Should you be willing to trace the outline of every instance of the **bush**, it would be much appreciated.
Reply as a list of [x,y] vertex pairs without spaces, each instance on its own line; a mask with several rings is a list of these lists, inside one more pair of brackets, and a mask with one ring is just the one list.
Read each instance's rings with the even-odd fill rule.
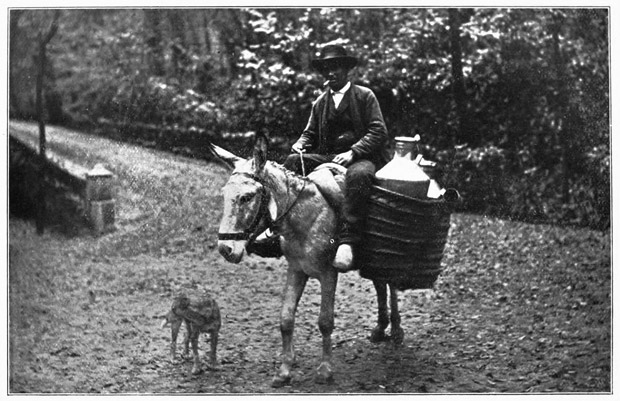
[[569,198],[567,202],[563,197],[561,183],[563,179],[563,173],[559,165],[549,169],[535,167],[525,168],[531,157],[527,151],[521,151],[517,156],[492,145],[478,148],[461,147],[454,152],[442,151],[437,153],[436,157],[444,168],[443,182],[446,187],[453,187],[459,190],[463,199],[460,210],[476,213],[481,213],[536,223],[543,222],[588,226],[597,229],[604,230],[610,228],[610,155],[604,148],[596,148],[587,154],[587,162],[583,167],[583,173],[569,179]]
[[444,170],[443,179],[444,186],[457,188],[463,199],[461,208],[470,212],[503,215],[506,211],[506,173],[508,169],[506,152],[494,146],[485,147],[472,149],[468,147],[461,147],[453,151],[440,151],[436,156]]

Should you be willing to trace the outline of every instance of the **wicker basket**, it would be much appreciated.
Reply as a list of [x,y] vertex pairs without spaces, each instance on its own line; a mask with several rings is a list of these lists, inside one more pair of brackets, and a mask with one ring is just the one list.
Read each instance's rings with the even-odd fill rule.
[[432,288],[441,271],[441,263],[450,225],[451,204],[442,199],[436,200],[424,200],[409,197],[375,186],[369,201],[367,220],[363,241],[357,261],[361,276],[368,279],[386,282],[395,285],[399,290]]

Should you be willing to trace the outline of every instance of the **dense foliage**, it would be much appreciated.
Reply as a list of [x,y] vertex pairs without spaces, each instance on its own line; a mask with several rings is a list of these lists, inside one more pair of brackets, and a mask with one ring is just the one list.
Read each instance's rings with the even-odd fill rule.
[[[93,123],[105,119],[130,126],[140,123],[187,128],[192,126],[217,137],[229,132],[268,131],[274,144],[285,150],[304,128],[311,103],[321,89],[321,77],[309,68],[310,61],[325,43],[341,42],[360,58],[352,79],[373,89],[378,96],[391,136],[421,134],[428,158],[443,162],[445,184],[457,187],[464,196],[465,210],[530,220],[582,224],[604,229],[609,226],[610,190],[608,9],[504,9],[388,8],[356,9],[235,9],[63,10],[59,31],[50,45],[50,66],[47,73],[48,121]],[[11,112],[14,117],[32,117],[32,45],[38,31],[44,29],[48,11],[11,11]],[[132,135],[130,127],[122,133]]]

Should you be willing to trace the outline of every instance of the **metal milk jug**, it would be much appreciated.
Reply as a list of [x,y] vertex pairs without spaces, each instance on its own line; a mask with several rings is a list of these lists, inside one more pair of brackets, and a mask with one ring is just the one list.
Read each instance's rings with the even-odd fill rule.
[[392,160],[388,163],[376,173],[376,180],[379,187],[404,195],[415,198],[420,198],[425,199],[429,190],[430,178],[422,169],[418,164],[414,158],[414,149],[419,137],[401,137],[395,137],[395,153]]

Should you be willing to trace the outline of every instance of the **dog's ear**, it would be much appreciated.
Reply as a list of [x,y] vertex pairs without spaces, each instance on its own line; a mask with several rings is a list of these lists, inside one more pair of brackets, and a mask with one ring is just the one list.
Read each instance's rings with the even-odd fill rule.
[[265,164],[267,160],[268,146],[268,141],[267,137],[265,133],[259,131],[255,134],[254,149],[253,155],[254,157],[254,165],[255,173],[258,174],[263,169]]

